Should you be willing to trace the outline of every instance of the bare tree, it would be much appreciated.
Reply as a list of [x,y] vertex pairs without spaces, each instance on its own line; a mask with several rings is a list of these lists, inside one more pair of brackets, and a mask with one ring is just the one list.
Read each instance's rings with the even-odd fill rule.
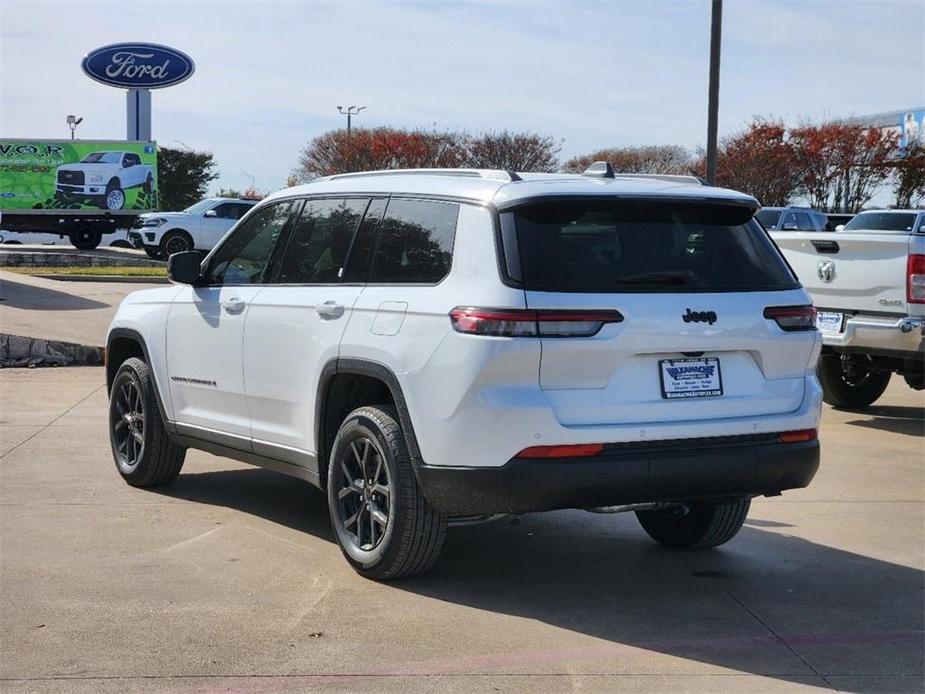
[[650,145],[642,146],[603,149],[588,154],[575,157],[567,161],[563,167],[565,171],[579,173],[583,171],[596,161],[608,161],[618,173],[672,174],[688,174],[691,164],[691,156],[683,147],[676,145]]
[[532,133],[514,133],[506,130],[498,133],[490,132],[466,138],[466,148],[465,165],[474,168],[500,169],[525,172],[554,172],[558,165],[557,157],[562,146],[550,136],[542,136]]

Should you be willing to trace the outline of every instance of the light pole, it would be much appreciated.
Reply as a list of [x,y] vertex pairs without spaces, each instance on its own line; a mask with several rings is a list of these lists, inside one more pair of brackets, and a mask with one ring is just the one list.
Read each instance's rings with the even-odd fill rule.
[[75,140],[75,132],[77,127],[82,121],[84,117],[78,117],[74,115],[67,115],[66,120],[71,132],[71,140]]
[[251,179],[251,184],[250,188],[251,190],[255,190],[255,181],[254,176],[246,172],[240,172]]
[[192,149],[184,142],[177,139],[172,140],[179,144],[183,147],[188,151],[192,151]]
[[709,82],[708,99],[708,125],[706,159],[706,178],[710,185],[715,185],[716,169],[718,116],[719,82],[721,43],[722,0],[712,0]]
[[353,115],[356,115],[367,107],[363,106],[350,106],[345,109],[341,106],[337,106],[338,112],[347,117],[347,140],[349,144],[351,133],[351,119]]

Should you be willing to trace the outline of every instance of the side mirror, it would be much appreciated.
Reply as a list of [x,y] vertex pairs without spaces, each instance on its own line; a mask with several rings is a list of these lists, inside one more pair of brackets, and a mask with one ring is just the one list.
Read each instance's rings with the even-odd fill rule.
[[783,224],[782,229],[782,230],[787,231],[794,231],[798,230],[797,224],[793,222],[788,222]]
[[845,227],[845,225],[844,224],[840,224],[835,227],[835,231],[838,232],[843,231]]
[[209,218],[213,218],[217,217],[217,212],[213,209],[209,210],[204,213],[204,217]]
[[168,277],[171,281],[176,283],[194,285],[198,284],[201,278],[201,269],[202,257],[198,251],[186,251],[171,255],[168,260]]

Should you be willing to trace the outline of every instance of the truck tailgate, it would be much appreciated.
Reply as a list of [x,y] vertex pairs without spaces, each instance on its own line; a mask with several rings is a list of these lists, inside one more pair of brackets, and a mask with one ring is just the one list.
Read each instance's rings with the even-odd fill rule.
[[811,295],[817,309],[838,309],[851,312],[907,314],[906,293],[906,269],[911,235],[902,233],[864,232],[772,232],[771,236],[778,245],[803,285]]

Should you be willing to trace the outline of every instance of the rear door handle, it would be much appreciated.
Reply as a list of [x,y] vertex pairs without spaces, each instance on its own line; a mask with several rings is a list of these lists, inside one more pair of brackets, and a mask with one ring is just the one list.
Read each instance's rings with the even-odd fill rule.
[[238,314],[244,311],[245,305],[244,301],[236,297],[221,302],[222,307],[228,314]]
[[317,314],[322,317],[327,318],[339,318],[344,312],[344,306],[334,301],[329,300],[315,306],[315,309]]

